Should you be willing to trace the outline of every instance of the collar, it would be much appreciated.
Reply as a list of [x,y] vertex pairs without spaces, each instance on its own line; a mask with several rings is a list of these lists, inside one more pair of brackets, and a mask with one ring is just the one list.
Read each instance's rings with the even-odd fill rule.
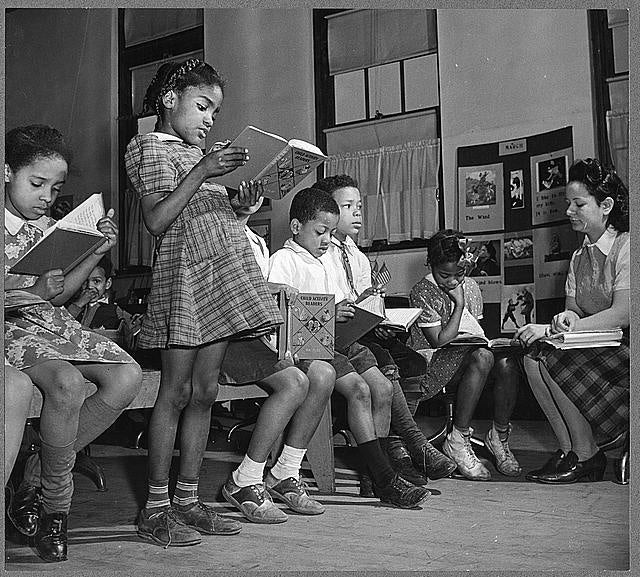
[[286,248],[301,256],[301,257],[313,262],[317,261],[320,262],[320,260],[312,255],[307,249],[303,247],[293,240],[293,238],[289,238],[284,242],[283,248]]
[[609,253],[617,236],[617,231],[609,226],[605,231],[598,240],[594,243],[590,243],[588,238],[585,234],[582,247],[596,247],[607,257]]
[[153,132],[147,133],[154,136],[158,139],[162,141],[170,141],[183,142],[183,140],[177,136],[166,133],[160,132]]
[[332,244],[338,248],[342,248],[343,245],[351,254],[357,247],[355,241],[347,234],[345,241],[341,241],[334,236],[331,236],[331,240]]
[[10,212],[6,207],[5,210],[5,228],[9,233],[10,235],[15,236],[25,224],[29,224],[35,226],[43,231],[46,231],[48,227],[49,218],[45,215],[33,221],[26,221]]

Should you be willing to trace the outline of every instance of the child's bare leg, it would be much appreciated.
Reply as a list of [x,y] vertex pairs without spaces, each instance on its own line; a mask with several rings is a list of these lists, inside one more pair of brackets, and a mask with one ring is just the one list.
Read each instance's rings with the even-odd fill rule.
[[478,348],[469,353],[466,367],[458,385],[454,419],[454,426],[460,430],[464,430],[468,429],[480,396],[483,390],[489,373],[493,367],[494,361],[493,355],[490,350],[483,348]]
[[246,453],[253,461],[261,463],[266,461],[272,447],[296,411],[304,401],[308,393],[310,383],[304,373],[295,367],[288,367],[264,379],[261,383],[272,391],[262,406]]
[[18,454],[33,394],[33,383],[27,375],[11,366],[4,365],[4,396],[5,408],[4,412],[5,432],[4,444],[5,450],[4,475],[4,483],[6,487]]
[[98,391],[85,399],[80,412],[75,450],[79,451],[93,441],[111,425],[138,394],[142,378],[142,371],[137,363],[117,364],[88,363],[75,365],[83,377],[96,384]]
[[307,448],[310,441],[321,419],[334,387],[335,379],[335,371],[330,364],[322,361],[313,361],[307,373],[307,377],[309,381],[309,388],[306,398],[293,416],[290,423],[286,441],[288,445],[297,448]]
[[388,438],[391,418],[391,404],[393,392],[393,385],[380,371],[377,367],[372,367],[361,374],[369,387],[371,395],[371,407],[377,438]]
[[369,387],[362,377],[354,372],[352,372],[337,379],[335,383],[335,389],[347,399],[347,419],[350,429],[359,445],[366,442],[376,439],[376,432],[371,409],[371,395]]
[[211,410],[218,393],[218,380],[220,368],[227,348],[227,341],[210,344],[199,348],[194,362],[191,377],[191,398],[182,413],[182,422],[180,432],[180,475],[191,478],[198,478],[209,435],[211,418]]
[[193,366],[198,350],[194,348],[169,348],[161,351],[161,377],[158,395],[152,413],[148,430],[148,460],[149,478],[158,481],[168,479],[178,424],[182,412],[189,402],[191,395],[191,381]]

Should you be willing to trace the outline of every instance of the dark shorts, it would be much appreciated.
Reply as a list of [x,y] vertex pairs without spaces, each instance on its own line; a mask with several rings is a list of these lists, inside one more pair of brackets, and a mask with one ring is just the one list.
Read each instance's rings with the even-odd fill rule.
[[376,358],[368,348],[356,342],[348,347],[347,349],[341,352],[335,352],[334,359],[330,362],[336,372],[336,380],[352,372],[362,374],[369,369],[377,366]]
[[306,373],[312,361],[300,361],[296,364],[290,359],[278,360],[278,354],[275,352],[260,339],[250,339],[248,340],[230,341],[220,370],[219,383],[224,384],[243,384],[259,382],[272,375],[294,365]]

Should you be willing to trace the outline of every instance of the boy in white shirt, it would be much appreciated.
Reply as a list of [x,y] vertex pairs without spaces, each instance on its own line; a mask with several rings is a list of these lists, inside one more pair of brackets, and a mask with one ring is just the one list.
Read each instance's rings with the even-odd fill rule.
[[[336,371],[335,389],[346,397],[349,426],[356,440],[361,458],[368,468],[381,501],[403,508],[413,508],[423,503],[430,494],[427,489],[411,484],[395,473],[380,445],[379,438],[388,436],[392,385],[378,369],[375,358],[367,348],[356,343],[345,351],[337,352],[331,364]],[[340,212],[336,203],[326,192],[308,188],[297,193],[292,202],[290,210],[290,227],[293,237],[287,240],[282,248],[271,256],[268,281],[290,285],[302,292],[334,294],[336,298],[336,322],[344,322],[354,316],[353,301],[338,288],[334,269],[321,259],[331,245],[331,236],[337,226]]]
[[[377,327],[373,332],[365,336],[362,341],[374,354],[381,369],[394,384],[391,412],[391,429],[397,436],[390,437],[386,447],[395,469],[410,480],[419,472],[433,480],[448,476],[456,467],[455,463],[430,444],[414,420],[403,391],[404,386],[411,395],[415,389],[420,390],[420,383],[426,372],[426,364],[422,356],[407,346],[390,331]],[[373,292],[371,266],[366,255],[360,251],[354,240],[357,236],[362,225],[362,203],[357,181],[346,174],[324,177],[312,187],[329,192],[340,208],[340,218],[330,246],[322,260],[332,262],[339,286],[350,294],[353,299]],[[403,442],[407,444],[408,454]]]

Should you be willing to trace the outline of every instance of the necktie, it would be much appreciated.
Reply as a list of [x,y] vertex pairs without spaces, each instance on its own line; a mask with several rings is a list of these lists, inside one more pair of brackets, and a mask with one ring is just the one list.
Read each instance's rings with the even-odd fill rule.
[[351,290],[355,295],[356,293],[353,281],[353,274],[350,266],[349,259],[345,243],[341,242],[339,246],[341,254],[343,266],[345,270],[347,277],[348,283]]

